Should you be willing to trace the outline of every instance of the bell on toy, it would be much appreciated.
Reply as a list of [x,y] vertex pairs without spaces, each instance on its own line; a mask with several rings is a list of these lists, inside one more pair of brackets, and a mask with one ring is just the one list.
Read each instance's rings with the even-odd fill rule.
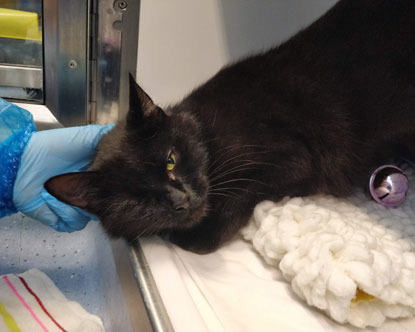
[[395,207],[402,203],[405,199],[409,188],[409,182],[407,177],[401,169],[393,165],[385,165],[376,169],[370,177],[369,186],[370,192],[373,198],[379,203],[387,207]]

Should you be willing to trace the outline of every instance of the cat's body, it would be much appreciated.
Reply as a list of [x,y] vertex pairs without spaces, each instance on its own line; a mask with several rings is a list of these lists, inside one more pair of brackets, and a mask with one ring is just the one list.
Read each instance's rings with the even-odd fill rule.
[[[385,161],[395,157],[415,158],[415,0],[343,0],[314,24],[277,48],[258,56],[251,57],[224,69],[178,104],[163,111],[154,105],[145,93],[133,85],[131,109],[126,121],[103,139],[91,173],[55,178],[57,185],[51,180],[47,188],[59,198],[97,214],[110,234],[131,239],[137,236],[156,233],[169,235],[172,241],[187,249],[199,252],[209,252],[231,238],[248,220],[255,205],[264,199],[279,200],[286,196],[302,196],[319,193],[325,193],[343,196],[350,193],[354,185],[366,186],[370,171]],[[62,193],[60,188],[63,184],[69,188],[72,184],[78,190]],[[173,170],[165,169],[167,159]]]

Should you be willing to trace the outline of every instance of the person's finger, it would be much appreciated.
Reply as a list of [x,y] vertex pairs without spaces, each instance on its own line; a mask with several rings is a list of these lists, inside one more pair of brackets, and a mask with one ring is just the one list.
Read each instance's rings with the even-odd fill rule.
[[23,155],[22,160],[27,155],[31,158],[35,158],[38,160],[45,159],[50,157],[65,161],[76,161],[92,157],[99,142],[103,135],[113,128],[113,125],[102,126],[96,125],[91,125],[87,126],[48,130],[35,133]]

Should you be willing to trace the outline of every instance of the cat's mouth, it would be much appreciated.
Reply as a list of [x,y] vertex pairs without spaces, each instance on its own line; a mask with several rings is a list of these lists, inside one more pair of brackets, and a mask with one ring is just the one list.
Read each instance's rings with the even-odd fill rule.
[[191,210],[189,216],[190,219],[193,224],[197,223],[201,219],[206,215],[206,210],[205,212],[204,204],[202,203],[197,207]]
[[169,218],[172,221],[171,226],[174,228],[190,228],[199,223],[202,218],[207,214],[206,211],[205,205],[203,201],[196,200],[191,202],[189,207],[186,209],[174,209],[172,213]]
[[185,217],[179,222],[180,226],[180,227],[189,228],[200,222],[200,221],[206,214],[206,210],[203,202],[197,205],[193,205],[187,212],[186,217]]

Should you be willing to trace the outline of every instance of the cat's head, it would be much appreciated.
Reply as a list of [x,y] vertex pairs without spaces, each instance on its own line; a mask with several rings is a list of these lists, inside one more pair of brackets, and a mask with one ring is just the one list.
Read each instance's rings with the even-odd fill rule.
[[188,228],[198,223],[205,214],[207,203],[208,179],[206,175],[207,154],[201,140],[198,124],[190,113],[171,110],[166,112],[154,104],[148,95],[130,78],[130,108],[125,120],[117,124],[115,128],[102,138],[95,158],[88,172],[70,173],[54,177],[45,184],[45,188],[58,199],[64,202],[84,209],[97,215],[108,233],[117,237],[121,236],[130,239],[170,229]]

